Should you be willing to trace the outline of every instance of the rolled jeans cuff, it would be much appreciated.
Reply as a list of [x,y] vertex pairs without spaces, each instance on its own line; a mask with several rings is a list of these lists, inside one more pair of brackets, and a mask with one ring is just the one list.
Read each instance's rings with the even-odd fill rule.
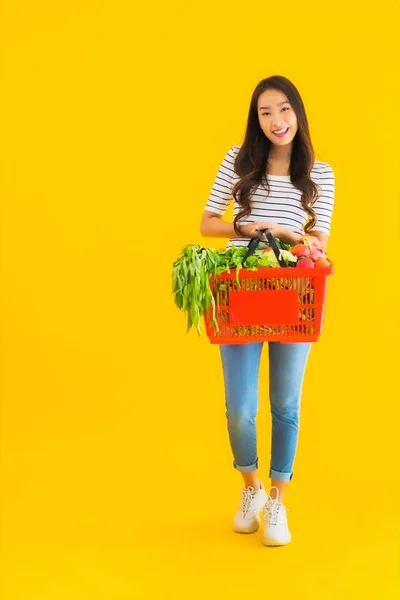
[[242,466],[238,465],[234,462],[233,464],[234,468],[243,473],[248,473],[254,471],[258,469],[258,459],[256,459],[256,462],[250,465],[246,466]]
[[293,472],[289,473],[284,473],[276,471],[272,469],[270,469],[270,475],[269,473],[270,479],[271,479],[282,482],[290,482],[293,476]]

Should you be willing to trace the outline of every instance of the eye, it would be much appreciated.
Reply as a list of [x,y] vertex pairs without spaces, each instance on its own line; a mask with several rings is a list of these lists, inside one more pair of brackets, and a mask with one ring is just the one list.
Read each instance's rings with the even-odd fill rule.
[[[283,111],[291,110],[290,109],[290,107],[286,106],[287,107],[283,107],[282,110]],[[263,111],[262,116],[266,115],[270,115],[270,113],[268,112],[264,112]]]

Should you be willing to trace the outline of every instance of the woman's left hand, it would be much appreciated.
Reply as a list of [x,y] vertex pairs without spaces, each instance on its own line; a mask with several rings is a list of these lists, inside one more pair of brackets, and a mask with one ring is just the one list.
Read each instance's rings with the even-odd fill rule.
[[[280,226],[273,222],[255,222],[254,225],[257,231],[261,231],[267,229],[268,229],[272,236],[275,237],[279,237],[280,234],[282,230]],[[266,236],[264,233],[262,236],[262,240],[264,241],[266,240]]]
[[303,240],[313,248],[317,248],[318,249],[323,250],[323,246],[321,241],[316,236],[310,235],[306,235],[301,239]]

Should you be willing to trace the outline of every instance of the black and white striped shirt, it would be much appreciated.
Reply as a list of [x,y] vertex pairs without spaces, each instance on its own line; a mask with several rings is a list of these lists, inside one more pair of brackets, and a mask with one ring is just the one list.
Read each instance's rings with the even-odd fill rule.
[[[251,213],[246,220],[241,221],[242,224],[260,221],[273,222],[300,235],[304,233],[304,227],[307,221],[307,215],[301,204],[301,192],[291,183],[290,176],[280,176],[267,174],[270,191],[269,196],[263,186],[258,186],[252,193],[250,202]],[[315,161],[311,173],[312,180],[319,186],[320,196],[313,206],[317,220],[314,230],[329,234],[330,230],[334,199],[335,185],[334,172],[328,163]],[[221,215],[225,213],[232,199],[232,190],[239,177],[234,170],[234,161],[241,146],[233,146],[226,154],[220,166],[216,176],[206,205],[205,210]],[[249,245],[249,238],[231,238],[226,247],[234,245],[239,246]],[[234,205],[234,216],[239,213],[240,207],[235,200]]]

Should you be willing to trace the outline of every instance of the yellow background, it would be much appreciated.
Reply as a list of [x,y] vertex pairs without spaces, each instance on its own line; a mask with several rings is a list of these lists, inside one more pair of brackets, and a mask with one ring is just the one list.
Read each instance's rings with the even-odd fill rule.
[[[397,374],[398,296],[399,187],[398,108],[395,2],[386,0],[367,9],[364,3],[339,7],[319,2],[252,3],[208,2],[133,3],[126,1],[20,1],[1,3],[1,230],[2,508],[1,541],[2,598],[6,600],[173,598],[242,598],[251,594],[281,598],[397,598],[399,593],[399,475]],[[312,351],[304,387],[300,441],[293,480],[286,500],[294,543],[278,550],[261,546],[260,535],[240,536],[231,532],[231,520],[239,501],[241,478],[233,469],[225,420],[223,387],[218,348],[193,331],[186,336],[184,315],[174,306],[170,288],[172,264],[184,244],[198,242],[220,248],[227,240],[203,240],[199,233],[199,221],[220,162],[231,145],[242,143],[251,93],[261,78],[280,73],[293,81],[304,98],[317,158],[332,165],[336,176],[336,199],[329,253],[337,268],[330,282],[324,333]],[[267,485],[270,428],[265,350],[260,384],[259,445],[261,475]]]

